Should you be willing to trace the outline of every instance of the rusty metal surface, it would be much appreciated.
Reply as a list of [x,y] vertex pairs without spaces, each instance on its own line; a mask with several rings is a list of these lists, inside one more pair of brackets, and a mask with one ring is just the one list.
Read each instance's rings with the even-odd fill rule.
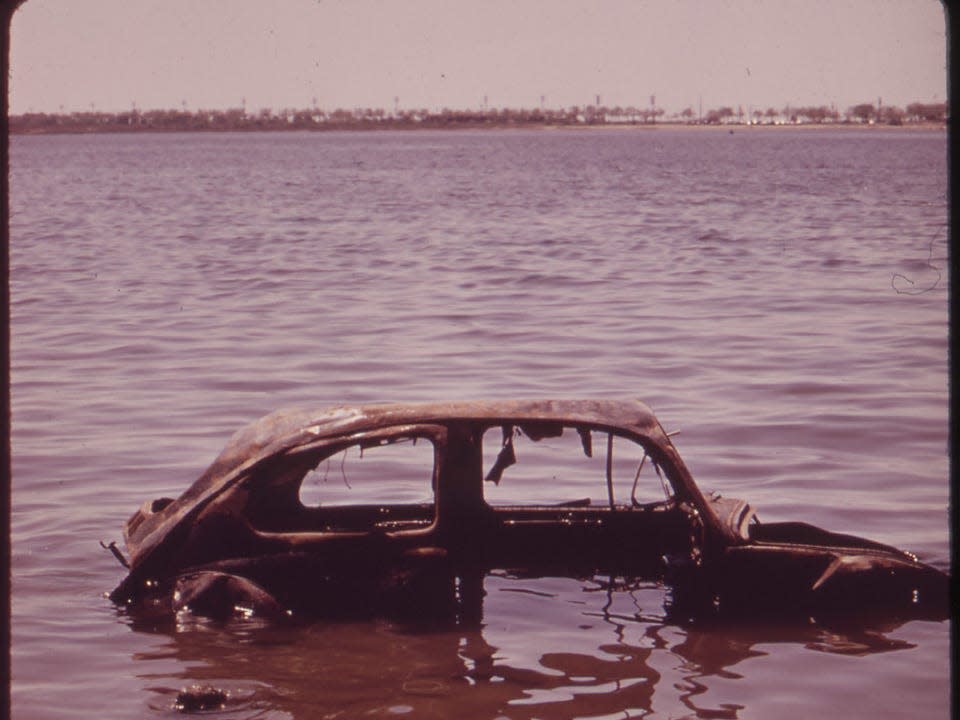
[[[260,581],[289,601],[301,578],[310,577],[309,592],[318,597],[326,591],[313,579],[334,577],[344,599],[354,590],[393,601],[410,582],[437,591],[466,566],[472,574],[485,565],[503,567],[502,563],[589,573],[601,566],[619,571],[650,567],[639,556],[645,549],[668,560],[665,567],[712,611],[720,597],[727,607],[808,607],[889,600],[920,610],[915,598],[924,597],[924,611],[943,613],[949,576],[890,546],[796,522],[759,525],[746,501],[703,496],[663,428],[648,407],[639,401],[583,400],[503,400],[493,401],[345,406],[314,410],[295,409],[273,412],[235,433],[217,458],[179,498],[146,502],[123,529],[129,557],[129,574],[111,596],[118,602],[130,602],[151,588],[163,587],[201,599],[242,596],[260,607],[276,608]],[[429,438],[435,448],[434,502],[421,509],[377,506],[378,518],[391,517],[388,523],[371,522],[364,507],[323,509],[324,515],[355,518],[334,530],[297,525],[296,514],[304,508],[295,495],[306,473],[324,457],[356,443],[363,447],[400,436]],[[511,438],[516,427],[533,441],[558,436],[563,427],[577,429],[585,455],[593,454],[590,432],[608,433],[606,474],[610,506],[592,507],[582,505],[491,507],[484,501],[481,447],[483,430],[499,426],[504,429],[502,450],[485,479],[497,483],[504,469],[515,462]],[[616,508],[610,483],[612,439],[616,435],[639,442],[659,473],[661,468],[674,493],[665,502]],[[266,528],[251,523],[265,508],[272,514]]]
[[125,534],[131,565],[136,571],[178,527],[190,522],[198,513],[239,480],[273,458],[315,446],[335,438],[348,437],[392,427],[408,425],[445,424],[491,426],[506,422],[536,427],[538,422],[590,427],[635,437],[648,443],[656,460],[664,464],[669,478],[680,496],[695,505],[713,532],[723,532],[662,428],[650,409],[639,401],[585,400],[505,400],[419,404],[395,404],[344,406],[315,410],[292,409],[276,411],[250,424],[233,435],[221,453],[207,469],[181,496],[158,512],[139,516],[136,523],[129,522]]

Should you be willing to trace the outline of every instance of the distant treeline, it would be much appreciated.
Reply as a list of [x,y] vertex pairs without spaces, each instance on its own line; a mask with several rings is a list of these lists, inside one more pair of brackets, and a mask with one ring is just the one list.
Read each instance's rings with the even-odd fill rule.
[[905,107],[865,104],[855,105],[842,114],[834,108],[824,106],[751,109],[723,107],[698,114],[690,107],[666,117],[663,109],[653,107],[641,109],[633,107],[577,106],[560,110],[541,109],[441,110],[398,110],[394,112],[369,108],[349,110],[285,109],[278,112],[268,109],[249,114],[245,109],[213,110],[133,110],[120,112],[29,113],[9,116],[11,133],[58,133],[154,131],[218,131],[446,128],[522,126],[653,125],[658,123],[787,125],[792,124],[874,124],[893,125],[945,123],[948,115],[947,103],[917,103]]

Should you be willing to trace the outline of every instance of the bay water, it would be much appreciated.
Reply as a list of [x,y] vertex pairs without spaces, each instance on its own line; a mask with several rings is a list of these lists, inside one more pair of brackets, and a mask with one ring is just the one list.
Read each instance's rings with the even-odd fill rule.
[[223,718],[668,718],[947,717],[949,712],[949,624],[921,621],[836,628],[816,622],[677,625],[663,610],[669,587],[599,578],[487,576],[482,626],[418,631],[382,619],[273,628],[255,623],[152,625],[137,622],[104,598],[125,572],[98,543],[119,540],[122,524],[144,500],[179,494],[199,475],[237,428],[279,407],[391,401],[532,397],[636,397],[648,402],[669,432],[702,489],[751,501],[762,520],[801,520],[904,547],[938,568],[948,569],[947,174],[945,132],[887,129],[637,129],[14,136],[11,140],[12,698],[16,718],[173,717],[176,693],[194,683],[210,683],[231,693]]

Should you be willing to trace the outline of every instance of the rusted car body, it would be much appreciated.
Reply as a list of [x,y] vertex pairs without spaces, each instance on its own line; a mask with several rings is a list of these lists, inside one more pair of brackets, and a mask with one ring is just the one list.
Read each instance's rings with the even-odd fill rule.
[[[636,401],[564,400],[375,405],[275,412],[236,433],[216,460],[179,498],[147,501],[124,526],[129,573],[110,596],[117,603],[217,615],[238,609],[270,615],[381,611],[404,606],[415,613],[444,608],[468,617],[481,594],[483,572],[495,569],[539,574],[612,575],[670,578],[709,608],[817,611],[879,604],[938,618],[947,613],[948,575],[893,547],[799,523],[759,523],[747,502],[702,494],[669,437],[648,407]],[[396,480],[409,472],[395,449],[419,447],[421,487],[413,491]],[[538,476],[540,451],[563,439],[580,460],[567,456]],[[356,468],[386,448],[388,460],[366,476],[371,488],[355,499]],[[524,466],[521,496],[498,496]],[[310,503],[306,491],[312,485],[339,498]],[[592,481],[593,495],[577,496],[586,479]],[[376,500],[378,487],[391,497]],[[565,498],[546,501],[556,491]],[[591,478],[576,477],[582,468]]]

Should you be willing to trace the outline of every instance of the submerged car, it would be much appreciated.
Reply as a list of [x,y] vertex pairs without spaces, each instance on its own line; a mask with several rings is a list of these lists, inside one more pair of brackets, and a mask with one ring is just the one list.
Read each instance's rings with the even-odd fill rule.
[[891,546],[794,522],[761,523],[747,502],[702,493],[652,410],[639,401],[537,400],[373,405],[274,412],[235,434],[209,468],[180,497],[149,500],[126,523],[123,534],[129,559],[113,548],[130,572],[110,596],[118,604],[223,617],[237,611],[267,615],[387,612],[403,607],[412,614],[446,610],[464,619],[478,616],[483,574],[493,569],[536,574],[611,575],[670,579],[691,608],[842,613],[880,606],[922,617],[945,618],[948,614],[948,575]]

